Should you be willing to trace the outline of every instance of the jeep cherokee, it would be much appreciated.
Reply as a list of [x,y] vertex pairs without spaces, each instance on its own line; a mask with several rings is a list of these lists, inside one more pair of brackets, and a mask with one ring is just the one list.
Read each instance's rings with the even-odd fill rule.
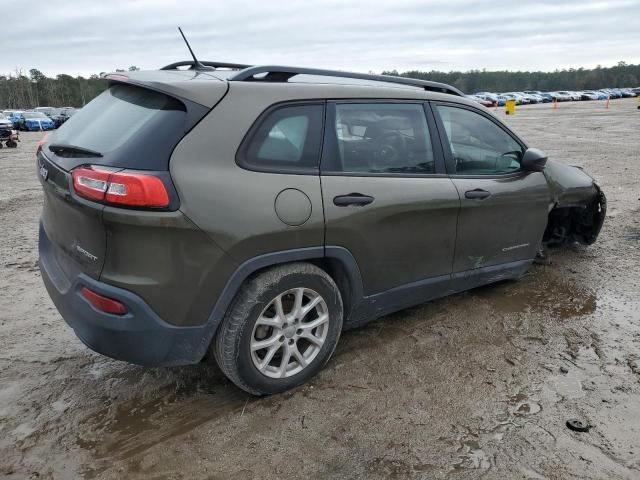
[[284,391],[305,382],[327,363],[343,330],[429,300],[523,274],[545,244],[594,243],[605,216],[606,199],[593,179],[580,169],[546,159],[488,111],[451,86],[408,78],[275,66],[251,66],[210,62],[178,62],[157,71],[139,71],[107,75],[108,89],[40,143],[36,157],[44,198],[39,237],[40,267],[47,290],[66,322],[89,348],[108,356],[146,366],[167,366],[199,363],[209,352],[229,379],[245,391],[258,395]]

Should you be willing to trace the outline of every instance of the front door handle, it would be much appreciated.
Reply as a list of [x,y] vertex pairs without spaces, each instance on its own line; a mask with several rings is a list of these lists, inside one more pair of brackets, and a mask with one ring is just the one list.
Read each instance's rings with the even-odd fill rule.
[[473,189],[475,190],[466,191],[465,194],[465,198],[470,199],[480,199],[478,200],[484,199],[492,195],[491,194],[491,193],[487,191],[480,189]]
[[374,197],[357,193],[351,193],[346,195],[337,196],[333,198],[334,205],[342,207],[345,206],[364,206],[369,204],[374,201]]

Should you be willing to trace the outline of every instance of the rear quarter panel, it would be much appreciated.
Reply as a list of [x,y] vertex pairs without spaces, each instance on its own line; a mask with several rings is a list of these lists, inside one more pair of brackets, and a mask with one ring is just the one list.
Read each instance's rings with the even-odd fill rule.
[[[245,135],[261,112],[273,104],[292,97],[279,89],[262,89],[248,88],[243,84],[232,84],[227,95],[208,116],[203,119],[175,149],[170,164],[170,171],[180,198],[182,212],[201,228],[225,251],[239,263],[261,254],[290,249],[323,245],[324,225],[319,176],[256,172],[243,169],[236,164],[236,153]],[[312,206],[311,217],[302,226],[289,226],[283,223],[275,213],[274,204],[277,194],[287,188],[293,188],[303,191],[310,199]],[[228,277],[231,272],[219,272]]]

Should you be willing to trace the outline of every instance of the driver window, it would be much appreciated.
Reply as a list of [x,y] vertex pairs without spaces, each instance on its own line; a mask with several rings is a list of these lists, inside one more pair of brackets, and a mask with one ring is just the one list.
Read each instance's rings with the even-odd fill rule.
[[337,157],[334,167],[336,171],[355,173],[387,173],[430,174],[435,172],[434,157],[424,111],[422,104],[340,104],[336,105],[334,126],[337,146]]
[[523,149],[510,135],[492,121],[481,115],[466,109],[440,105],[438,109],[448,138],[455,164],[455,173],[470,175],[491,175],[511,173],[520,170],[520,164],[523,154]]

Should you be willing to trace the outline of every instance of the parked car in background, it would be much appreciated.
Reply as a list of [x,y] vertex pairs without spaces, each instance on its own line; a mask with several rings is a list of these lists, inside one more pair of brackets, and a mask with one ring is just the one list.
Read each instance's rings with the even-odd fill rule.
[[524,105],[530,103],[528,99],[527,99],[519,93],[515,92],[507,92],[502,94],[507,97],[516,101],[516,105]]
[[13,148],[17,147],[18,137],[18,132],[14,129],[12,121],[2,113],[0,113],[0,148],[4,148],[2,147],[5,146],[9,148]]
[[541,92],[542,91],[526,91],[523,93],[530,95],[536,96],[539,100],[540,103],[548,103],[552,101],[553,99],[549,94]]
[[59,108],[53,107],[36,107],[33,111],[45,114],[48,117],[54,122],[55,128],[59,127],[67,121],[77,110],[73,107],[63,107]]
[[530,104],[536,104],[539,102],[539,98],[534,95],[530,94],[527,94],[523,92],[512,92],[521,96]]
[[584,91],[582,92],[581,93],[581,100],[597,100],[601,97],[596,92],[592,91]]
[[37,107],[33,109],[33,111],[42,113],[48,116],[52,115],[51,114],[55,109],[52,107]]
[[545,103],[545,99],[542,95],[534,93],[530,93],[532,94],[528,94],[536,99],[537,103]]
[[466,97],[486,107],[490,107],[494,105],[494,103],[493,102],[482,97],[477,95],[466,95]]
[[571,101],[571,97],[568,92],[564,91],[556,91],[554,92],[549,92],[553,99],[559,102],[570,101]]
[[19,115],[23,113],[23,111],[19,110],[6,110],[2,112],[12,123],[14,128],[18,128],[17,123],[19,119]]
[[504,95],[498,95],[497,100],[496,102],[498,106],[503,106],[505,105],[507,100],[508,100],[512,97],[508,97]]
[[62,107],[60,113],[60,114],[69,118],[75,114],[75,113],[79,110],[73,107]]
[[67,110],[58,108],[52,110],[52,112],[49,116],[54,122],[56,128],[59,128],[63,124],[69,119],[71,115],[67,114]]
[[6,116],[2,113],[0,113],[0,128],[13,128],[13,122]]
[[47,117],[44,113],[32,111],[33,112],[23,112],[16,116],[17,122],[13,121],[17,129],[25,131],[34,131],[53,130],[55,127],[54,121]]
[[494,106],[497,103],[499,95],[495,93],[489,92],[477,92],[473,95],[475,95],[481,98],[492,101]]

